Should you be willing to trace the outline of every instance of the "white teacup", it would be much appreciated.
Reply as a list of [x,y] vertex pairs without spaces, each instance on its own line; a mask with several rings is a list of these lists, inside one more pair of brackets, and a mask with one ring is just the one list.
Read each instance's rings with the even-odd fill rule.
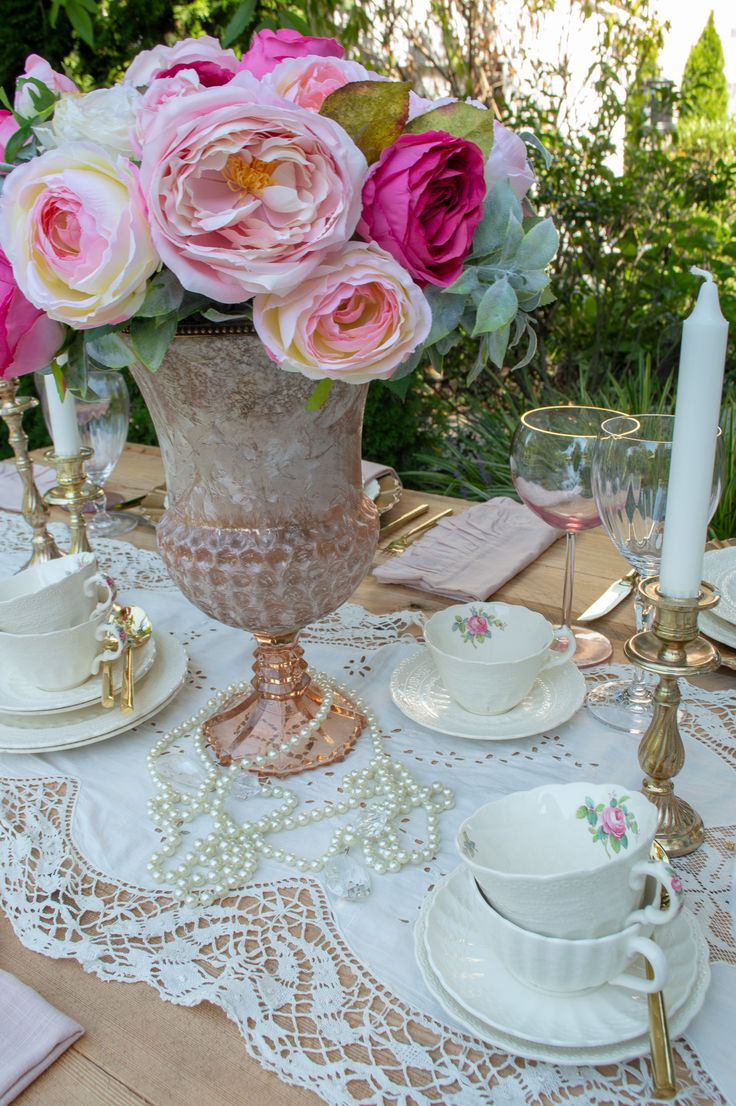
[[[0,632],[0,669],[17,673],[41,690],[52,691],[66,690],[80,685],[97,672],[102,661],[115,659],[121,652],[122,646],[117,624],[108,622],[112,605],[111,597],[92,617],[76,626],[41,634],[11,634]],[[107,649],[103,643],[108,635],[116,638],[116,645]]]
[[512,709],[528,694],[541,670],[565,663],[574,654],[576,646],[572,632],[566,628],[556,631],[543,616],[522,606],[496,602],[453,605],[433,615],[425,624],[424,636],[442,681],[451,697],[470,713],[482,715],[497,715]]
[[[668,975],[668,963],[664,951],[646,935],[652,929],[637,922],[618,932],[597,938],[583,939],[565,939],[545,936],[519,927],[498,913],[487,901],[484,924],[495,951],[512,974],[527,985],[541,991],[557,993],[579,993],[594,989],[606,983],[648,993],[658,991],[665,985]],[[625,971],[635,956],[643,956],[652,967],[653,979]]]
[[[489,902],[500,914],[520,927],[543,935],[572,939],[598,937],[618,932],[638,922],[651,925],[667,923],[679,910],[683,901],[678,877],[667,863],[647,859],[657,826],[657,809],[641,794],[613,784],[574,783],[546,786],[511,794],[480,808],[461,825],[456,840],[458,851],[471,870]],[[657,882],[655,898],[641,909],[645,881],[650,875]],[[659,909],[659,886],[664,887],[671,898],[668,910]]]
[[69,555],[31,567],[0,582],[0,631],[16,634],[38,634],[76,626],[97,614],[114,595],[114,587],[111,580],[99,571],[95,556],[90,552]]

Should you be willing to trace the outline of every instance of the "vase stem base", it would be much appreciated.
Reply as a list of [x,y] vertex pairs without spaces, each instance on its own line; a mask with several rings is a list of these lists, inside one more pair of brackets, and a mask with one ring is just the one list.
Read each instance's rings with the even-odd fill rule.
[[[367,721],[365,717],[347,696],[335,691],[325,717],[316,725],[310,725],[323,704],[324,694],[318,682],[311,680],[298,695],[287,698],[265,698],[256,691],[240,693],[232,697],[202,726],[205,736],[221,764],[226,765],[248,757],[252,762],[248,770],[260,775],[281,778],[327,765],[342,760],[354,746]],[[305,729],[307,734],[287,749],[281,748]],[[278,749],[278,756],[270,755]]]

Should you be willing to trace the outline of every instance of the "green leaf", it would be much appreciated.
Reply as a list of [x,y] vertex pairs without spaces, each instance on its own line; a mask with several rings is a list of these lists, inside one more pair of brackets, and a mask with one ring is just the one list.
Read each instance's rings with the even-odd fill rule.
[[31,132],[30,124],[25,124],[11,135],[6,144],[4,156],[5,161],[9,163],[14,163],[30,136]]
[[162,316],[178,310],[182,303],[184,296],[184,289],[174,274],[169,269],[162,269],[159,273],[155,274],[149,282],[143,303],[136,313],[136,317],[147,318]]
[[89,357],[98,364],[111,369],[121,369],[136,363],[136,357],[124,339],[118,333],[110,333],[90,338],[90,332],[86,332],[86,348]]
[[612,797],[609,804],[612,808],[616,808],[618,804],[616,797]]
[[501,261],[507,261],[514,258],[524,238],[524,230],[521,222],[516,216],[514,212],[510,212],[507,226],[502,248]]
[[612,835],[609,838],[609,843],[614,853],[619,853],[621,848],[621,844],[620,839]]
[[488,335],[487,344],[488,354],[493,364],[498,368],[502,368],[503,366],[508,346],[510,334],[510,324],[508,324],[493,332]]
[[245,0],[236,10],[224,31],[222,38],[222,43],[223,47],[230,47],[241,34],[252,20],[255,12],[256,0]]
[[164,356],[176,332],[177,324],[177,314],[173,313],[169,315],[152,318],[132,318],[130,325],[130,333],[134,351],[145,367],[154,373],[160,366]]
[[528,343],[526,352],[518,362],[511,367],[515,369],[521,368],[529,364],[536,352],[538,343],[536,331],[527,321],[524,326],[528,336]]
[[502,249],[506,237],[510,216],[514,215],[519,222],[523,217],[520,203],[507,180],[500,180],[494,184],[484,201],[484,216],[476,231],[473,239],[472,254],[475,257],[490,255]]
[[626,834],[623,834],[619,840],[620,840],[621,847],[625,849],[628,848],[628,838]]
[[579,819],[587,818],[588,811],[586,805],[582,805],[576,809],[576,818]]
[[487,288],[478,307],[472,336],[498,330],[511,322],[516,314],[518,307],[517,297],[507,278],[503,277]]
[[597,822],[597,816],[594,811],[589,810],[587,815],[589,823],[593,826],[595,826]]
[[392,144],[401,133],[408,115],[410,82],[357,81],[347,84],[327,96],[320,109],[320,114],[334,120],[346,131],[363,153],[370,165],[378,159],[383,149]]
[[478,288],[480,283],[477,266],[467,266],[455,281],[444,289],[444,293],[453,295],[466,294],[470,294]]
[[605,808],[605,804],[601,803],[600,803],[595,806],[595,809],[597,813],[601,813]]
[[536,135],[532,131],[526,130],[519,132],[519,137],[523,139],[527,144],[533,146],[543,157],[546,169],[550,168],[553,159],[552,156]]
[[425,296],[429,303],[432,313],[432,324],[429,335],[425,342],[425,347],[431,346],[455,330],[459,323],[465,308],[463,299],[455,295],[446,296],[443,291],[433,287],[428,287],[425,291]]
[[537,306],[545,306],[556,301],[557,298],[551,290],[552,289],[548,287],[544,289],[540,294]]
[[408,379],[422,361],[427,355],[425,346],[420,346],[408,359],[400,364],[386,383],[391,389],[403,399],[408,391],[409,383],[403,386],[403,381]]
[[89,368],[84,332],[77,331],[66,349],[67,360],[63,370],[66,387],[80,398],[86,398],[89,394],[87,379]]
[[490,155],[493,144],[494,129],[493,124],[493,112],[462,102],[455,102],[434,109],[415,118],[406,125],[404,133],[419,134],[429,131],[442,131],[473,142],[479,147],[485,160]]
[[88,12],[75,0],[66,0],[65,9],[70,22],[76,32],[83,41],[92,48],[94,48],[94,33],[92,21]]
[[515,261],[516,267],[520,269],[531,270],[543,269],[552,259],[557,251],[558,243],[558,234],[551,219],[548,218],[532,227],[525,236],[516,254]]
[[332,387],[333,381],[329,378],[323,378],[317,382],[305,405],[305,409],[311,411],[320,409],[326,402],[329,397]]
[[[416,366],[412,366],[404,375],[397,377],[396,372],[389,380],[385,381],[373,382],[387,389],[400,400],[404,401],[411,387],[412,381],[412,375]],[[399,372],[402,366],[396,371]]]

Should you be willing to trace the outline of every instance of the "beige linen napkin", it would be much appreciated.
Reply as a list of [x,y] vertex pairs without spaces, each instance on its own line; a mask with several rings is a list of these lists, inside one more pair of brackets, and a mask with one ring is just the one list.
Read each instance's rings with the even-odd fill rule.
[[85,1032],[75,1021],[56,1009],[29,987],[7,972],[0,970],[0,1106],[7,1106],[35,1079]]
[[363,484],[365,488],[370,481],[380,479],[383,475],[392,474],[396,475],[394,469],[383,464],[362,460],[361,464]]
[[531,563],[561,535],[560,531],[549,526],[523,505],[503,496],[473,506],[459,515],[443,518],[423,536],[415,540],[404,553],[392,557],[373,571],[374,576],[383,583],[402,584],[462,601],[487,599],[506,582]]
[[[23,484],[13,461],[0,462],[0,509],[4,509],[19,512],[22,506]],[[51,467],[34,464],[34,476],[38,490],[42,495],[56,484],[56,471]]]

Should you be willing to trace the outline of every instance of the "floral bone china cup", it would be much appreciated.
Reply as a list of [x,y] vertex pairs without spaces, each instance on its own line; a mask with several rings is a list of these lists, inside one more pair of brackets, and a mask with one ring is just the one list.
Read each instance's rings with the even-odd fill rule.
[[470,713],[482,715],[497,715],[512,709],[528,694],[541,671],[562,664],[572,656],[576,648],[573,633],[564,627],[556,632],[543,616],[522,606],[496,602],[456,604],[434,614],[425,625],[424,636],[442,681],[451,697]]
[[[615,784],[574,783],[561,785],[546,785],[527,791],[513,793],[480,808],[459,827],[456,846],[494,910],[518,926],[548,936],[571,939],[599,937],[617,932],[638,922],[647,925],[664,924],[677,914],[682,904],[681,884],[673,869],[664,862],[647,859],[657,826],[657,808],[642,795]],[[650,904],[641,906],[647,876],[656,882],[656,891]],[[669,893],[669,907],[659,909],[660,885]]]
[[44,633],[76,626],[98,613],[114,596],[114,586],[111,579],[99,571],[94,553],[82,552],[32,566],[0,582],[0,631],[17,634]]

